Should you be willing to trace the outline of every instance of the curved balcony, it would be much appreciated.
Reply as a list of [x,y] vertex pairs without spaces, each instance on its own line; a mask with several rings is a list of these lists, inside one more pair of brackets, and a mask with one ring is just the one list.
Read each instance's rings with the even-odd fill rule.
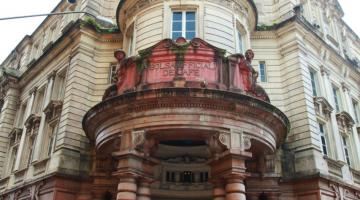
[[[260,158],[273,153],[282,144],[289,129],[289,121],[283,113],[269,103],[269,98],[263,89],[256,83],[257,73],[251,65],[254,53],[249,49],[245,55],[237,54],[224,57],[225,51],[215,47],[198,38],[188,42],[183,38],[179,38],[176,42],[166,39],[147,49],[140,52],[139,56],[127,58],[125,53],[120,50],[114,52],[118,62],[116,84],[109,87],[104,94],[103,101],[91,109],[84,118],[83,127],[87,135],[95,146],[96,154],[96,165],[102,166],[101,156],[110,155],[117,160],[116,168],[113,174],[119,179],[117,199],[128,199],[128,194],[134,199],[150,196],[150,187],[153,197],[170,197],[170,190],[183,191],[178,194],[182,198],[190,198],[189,187],[193,190],[205,190],[198,194],[205,199],[220,196],[226,193],[239,199],[246,199],[243,181],[254,170],[254,162],[261,164]],[[205,171],[209,171],[209,180],[201,181],[200,174]],[[213,184],[213,192],[204,186]],[[138,194],[137,187],[146,192]],[[165,184],[172,186],[168,188],[161,187]],[[165,179],[158,174],[167,174]],[[134,188],[130,192],[127,188]]]
[[125,52],[119,50],[114,53],[119,62],[117,73],[117,83],[108,88],[104,96],[104,100],[90,110],[84,118],[83,126],[89,138],[93,140],[97,149],[101,149],[126,132],[139,130],[146,131],[146,138],[152,138],[158,142],[173,140],[202,140],[210,144],[213,137],[217,137],[225,149],[235,149],[246,150],[256,154],[260,152],[273,152],[282,143],[289,128],[289,121],[282,112],[270,104],[268,96],[262,88],[256,84],[257,72],[251,67],[251,61],[254,55],[251,50],[246,51],[246,56],[239,54],[224,56],[225,52],[197,38],[189,42],[180,37],[176,42],[168,39],[162,41],[148,49],[141,51],[139,56],[126,58]]

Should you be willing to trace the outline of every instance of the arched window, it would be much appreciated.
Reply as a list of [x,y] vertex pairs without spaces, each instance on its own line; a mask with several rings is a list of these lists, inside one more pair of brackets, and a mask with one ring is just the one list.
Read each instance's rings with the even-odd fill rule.
[[245,46],[246,36],[246,32],[243,26],[239,23],[237,23],[236,26],[236,52],[239,53],[243,53],[244,55],[245,51]]

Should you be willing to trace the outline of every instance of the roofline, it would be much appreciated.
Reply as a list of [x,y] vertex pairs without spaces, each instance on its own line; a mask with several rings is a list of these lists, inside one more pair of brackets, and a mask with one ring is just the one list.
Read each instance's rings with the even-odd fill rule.
[[[119,29],[121,32],[120,28],[120,24],[119,20],[120,12],[122,8],[126,2],[126,0],[120,0],[116,11],[116,21]],[[255,4],[253,0],[247,0],[248,4],[249,3],[253,10],[255,15],[255,23],[254,30],[255,32],[258,22],[258,12]]]
[[[304,28],[313,34],[325,47],[331,51],[340,58],[340,59],[357,73],[360,74],[360,70],[358,69],[345,58],[340,55],[334,48],[327,43],[324,39],[314,32],[313,28],[311,28],[312,26],[309,21],[308,21],[302,16],[295,15],[281,22],[280,23],[270,27],[269,29],[265,30],[266,31],[275,31],[283,27],[292,22],[298,23],[299,24]],[[258,32],[264,31],[262,30],[255,30]]]
[[[18,49],[18,48],[25,39],[31,39],[32,37],[40,28],[47,20],[48,22],[48,18],[52,16],[47,16],[36,28],[30,35],[25,35],[24,37],[16,46],[1,63],[1,65],[9,58],[14,50]],[[63,2],[63,0],[61,0],[50,13],[54,12],[54,10],[55,12],[57,8],[58,9]]]

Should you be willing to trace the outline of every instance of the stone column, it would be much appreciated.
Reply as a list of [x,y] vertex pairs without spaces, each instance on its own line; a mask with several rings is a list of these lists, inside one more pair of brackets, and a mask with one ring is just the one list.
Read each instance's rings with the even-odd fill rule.
[[137,200],[151,200],[150,183],[150,181],[142,179],[141,179],[138,184],[137,195]]
[[226,200],[246,200],[245,190],[245,186],[243,182],[244,178],[245,178],[244,176],[230,175],[228,179],[227,178],[226,183],[227,181],[225,190],[226,192]]
[[137,200],[137,188],[136,179],[133,177],[120,177],[120,178],[117,189],[117,195],[116,200]]
[[[245,165],[245,160],[251,157],[251,153],[242,151],[234,151],[230,150],[222,154],[223,155],[218,159],[214,160],[210,162],[212,177],[218,181],[214,181],[213,198],[215,200],[246,200],[244,180],[247,176]],[[223,184],[217,180],[224,180],[225,184],[225,191],[223,188]]]
[[225,200],[226,192],[224,187],[224,183],[221,181],[213,181],[213,200]]
[[146,139],[145,131],[124,131],[122,134],[121,142],[119,145],[119,151],[111,153],[118,160],[117,169],[113,174],[119,178],[117,198],[116,200],[150,200],[150,184],[153,177],[153,167],[159,162],[151,157],[147,153],[146,148],[150,149],[152,147]]
[[[42,111],[41,113],[41,119],[39,127],[38,135],[36,139],[36,143],[34,151],[33,160],[34,161],[36,161],[40,159],[41,157],[41,150],[43,146],[44,145],[42,145],[45,133],[46,117],[45,113]],[[51,102],[51,98],[53,86],[56,72],[53,73],[52,72],[48,78],[48,84],[46,90],[43,106],[42,110],[49,104],[50,100]]]

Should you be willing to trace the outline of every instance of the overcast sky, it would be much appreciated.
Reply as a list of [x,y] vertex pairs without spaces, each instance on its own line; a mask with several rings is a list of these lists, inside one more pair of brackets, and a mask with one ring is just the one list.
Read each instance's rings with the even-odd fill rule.
[[[10,20],[4,21],[0,20],[0,64],[16,46],[22,39],[26,34],[31,34],[41,22],[45,17],[37,17],[35,18],[20,19],[14,20]],[[61,1],[59,0],[10,0],[12,1],[7,1],[0,6],[0,18],[5,17],[24,15],[46,13],[51,12],[56,5]],[[350,26],[359,36],[360,33],[360,14],[359,10],[360,6],[360,0],[339,0],[340,3],[345,13],[344,19]]]

